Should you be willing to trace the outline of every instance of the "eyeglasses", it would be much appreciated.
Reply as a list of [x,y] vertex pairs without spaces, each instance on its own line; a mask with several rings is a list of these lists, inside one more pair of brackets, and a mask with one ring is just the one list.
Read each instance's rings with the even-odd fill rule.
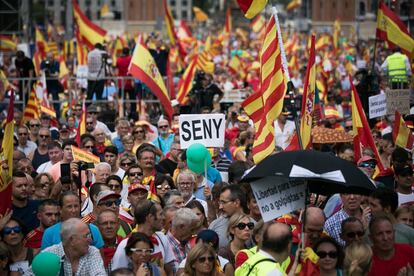
[[155,251],[152,249],[146,249],[134,248],[130,248],[131,252],[143,254],[147,254],[148,255],[153,253]]
[[374,163],[362,163],[358,166],[364,168],[373,168],[373,170],[376,166],[376,164]]
[[230,200],[226,201],[222,200],[219,200],[219,205],[224,205],[230,202],[233,202],[235,200]]
[[19,136],[27,136],[29,134],[27,133],[18,133]]
[[200,257],[197,259],[199,263],[203,263],[207,261],[211,263],[214,262],[215,258],[216,257],[210,256],[208,257]]
[[100,206],[105,205],[103,206],[109,207],[113,206],[115,204],[116,206],[120,206],[121,202],[121,199],[118,199],[114,201],[113,200],[111,201],[105,201],[98,204]]
[[142,130],[136,130],[138,131],[134,131],[133,134],[144,133],[144,131]]
[[84,146],[84,148],[91,149],[93,149],[95,147],[92,145],[88,146]]
[[39,137],[45,139],[50,137],[50,135],[39,135]]
[[338,257],[338,253],[335,251],[326,252],[324,251],[319,251],[315,253],[322,259],[326,258],[328,256],[332,259],[336,259]]
[[170,126],[166,125],[161,125],[163,126],[159,126],[159,128],[168,128]]
[[179,183],[178,184],[178,185],[183,186],[190,186],[194,184],[193,182],[181,182]]
[[123,166],[130,166],[134,163],[130,162],[121,162],[120,165]]
[[40,124],[30,124],[30,127],[40,127]]
[[156,187],[157,189],[168,190],[170,189],[170,186],[166,185],[165,186],[161,185],[157,185]]
[[350,232],[346,234],[347,237],[351,239],[355,238],[356,236],[361,237],[363,237],[365,233],[363,232],[365,231],[359,231],[355,232]]
[[252,222],[248,222],[250,223],[240,223],[235,226],[236,227],[240,230],[244,230],[247,226],[249,230],[252,230],[254,227],[254,223]]
[[143,173],[141,172],[130,172],[129,175],[130,177],[137,176],[143,176]]
[[4,227],[2,231],[4,235],[8,235],[12,233],[16,233],[17,234],[22,232],[22,228],[20,226],[16,226],[14,227]]
[[90,231],[89,233],[82,235],[83,238],[88,239],[92,238],[92,235]]

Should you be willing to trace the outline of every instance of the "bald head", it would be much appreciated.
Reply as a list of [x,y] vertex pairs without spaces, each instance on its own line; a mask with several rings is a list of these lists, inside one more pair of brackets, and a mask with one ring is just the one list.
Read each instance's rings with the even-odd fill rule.
[[320,238],[321,234],[322,234],[325,222],[325,216],[322,209],[315,207],[308,207],[306,211],[305,226],[305,233],[307,234],[307,238],[311,244]]
[[273,222],[268,224],[264,231],[263,236],[262,248],[266,251],[273,252],[279,254],[286,252],[290,250],[289,246],[292,240],[292,235],[290,227],[286,224],[282,223],[277,223]]
[[325,222],[325,216],[323,210],[317,207],[308,207],[306,211],[306,223],[314,221],[316,221],[320,224],[324,224]]

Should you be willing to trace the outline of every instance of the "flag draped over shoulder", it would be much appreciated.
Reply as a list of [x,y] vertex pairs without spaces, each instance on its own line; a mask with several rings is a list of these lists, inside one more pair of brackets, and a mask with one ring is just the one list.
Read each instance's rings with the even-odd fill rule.
[[264,9],[267,3],[267,0],[237,0],[237,2],[240,8],[244,14],[246,18],[251,19],[254,17]]
[[[286,72],[284,72],[282,63],[283,43],[280,36],[277,17],[275,12],[270,19],[266,27],[266,31],[264,40],[260,55],[261,75],[260,73],[261,85],[261,89],[260,93],[262,104],[262,110],[259,121],[254,125],[258,125],[252,151],[254,162],[258,163],[273,152],[275,147],[274,134],[274,122],[277,118],[282,110],[283,106],[283,101],[286,91],[287,85]],[[248,116],[253,116],[249,112]]]
[[13,141],[14,133],[14,90],[12,90],[8,110],[7,117],[4,126],[4,136],[1,147],[0,152],[0,210],[0,214],[4,214],[7,209],[11,209],[12,205],[12,187],[13,155],[14,145]]
[[396,14],[385,5],[383,1],[381,1],[378,11],[377,20],[377,25],[376,34],[377,38],[388,42],[391,47],[398,46],[410,57],[414,54],[414,39],[410,35],[407,28],[398,16],[397,14]]
[[373,152],[375,156],[377,162],[377,166],[380,172],[384,171],[385,169],[381,161],[378,151],[371,133],[370,128],[359,97],[356,89],[353,84],[352,78],[349,74],[349,79],[351,86],[352,92],[351,90],[352,114],[352,119],[354,142],[354,159],[356,163],[362,156],[362,149],[366,147],[370,148]]
[[81,10],[76,0],[72,1],[73,6],[74,16],[80,35],[83,41],[88,47],[89,49],[93,49],[96,43],[103,43],[105,39],[106,31],[89,20],[86,16]]
[[129,73],[136,78],[140,80],[149,87],[152,92],[158,97],[165,112],[170,119],[172,118],[173,110],[170,100],[169,95],[162,77],[153,58],[148,50],[142,45],[138,44],[135,48],[129,67]]
[[303,149],[308,149],[311,145],[311,132],[313,120],[313,115],[315,104],[316,77],[315,54],[315,35],[312,34],[311,39],[311,44],[309,57],[305,81],[304,86],[304,91],[302,99],[301,117],[300,134],[302,141]]
[[404,120],[401,115],[397,110],[395,113],[395,120],[393,130],[393,138],[395,145],[406,149],[411,151],[411,150],[413,146],[414,139],[411,131],[407,126]]

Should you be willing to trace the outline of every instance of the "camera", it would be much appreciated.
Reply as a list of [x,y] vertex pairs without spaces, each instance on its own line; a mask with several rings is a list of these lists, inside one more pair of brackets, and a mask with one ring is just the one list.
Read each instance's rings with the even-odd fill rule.
[[94,163],[85,162],[83,161],[78,161],[77,163],[79,171],[80,170],[84,170],[93,169],[94,167]]

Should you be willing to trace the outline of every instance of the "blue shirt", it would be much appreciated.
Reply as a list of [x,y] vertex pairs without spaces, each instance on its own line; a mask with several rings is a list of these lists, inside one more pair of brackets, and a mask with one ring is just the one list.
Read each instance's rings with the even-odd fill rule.
[[[46,229],[43,236],[41,246],[41,250],[42,250],[50,246],[58,244],[61,242],[61,237],[60,233],[61,227],[61,222],[58,223]],[[103,239],[99,230],[94,224],[88,224],[92,235],[92,245],[96,247],[98,249],[102,248],[104,244]]]
[[[204,195],[204,190],[205,184],[203,185],[198,187],[196,191],[194,193],[193,191],[193,195],[198,199],[201,199],[205,201],[207,200]],[[214,185],[214,183],[208,180],[207,179],[207,184],[210,189],[211,191]]]
[[222,182],[222,178],[220,173],[217,169],[212,167],[208,167],[207,170],[207,179],[215,184]]
[[118,151],[118,154],[120,154],[124,152],[125,150],[122,142],[120,137],[118,136],[113,139],[112,140],[113,145],[117,147]]
[[169,134],[167,138],[164,138],[160,136],[156,139],[151,142],[156,146],[156,147],[162,151],[165,156],[169,151],[174,139],[174,134]]

